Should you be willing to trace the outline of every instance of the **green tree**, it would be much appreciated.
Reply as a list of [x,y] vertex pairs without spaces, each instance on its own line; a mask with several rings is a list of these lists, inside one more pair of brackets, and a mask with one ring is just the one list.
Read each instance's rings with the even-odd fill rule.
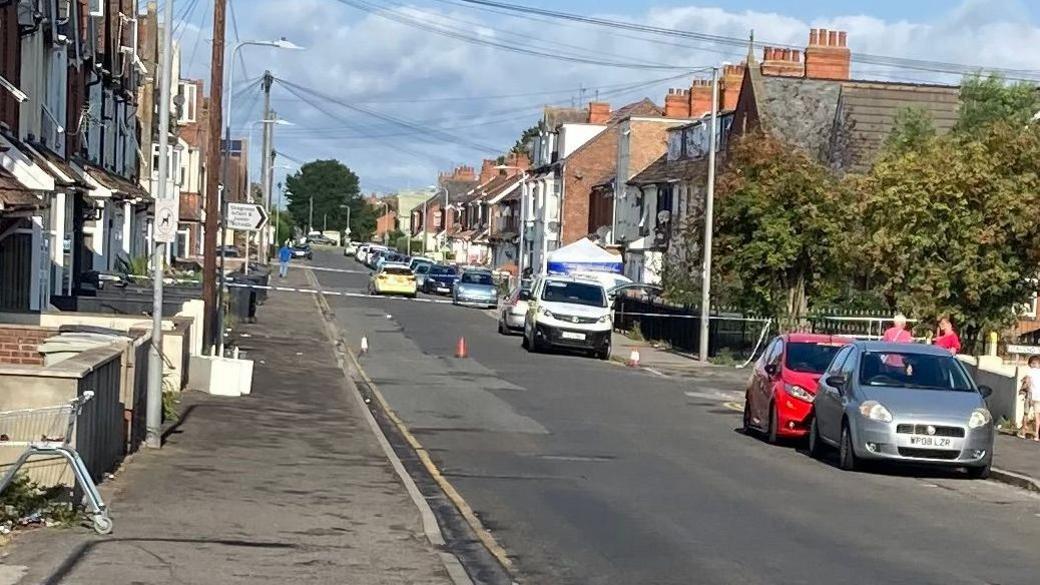
[[977,132],[987,126],[1001,122],[1021,127],[1027,125],[1035,114],[1040,110],[1040,95],[1035,84],[1026,82],[1008,83],[1000,76],[994,75],[983,77],[975,75],[967,77],[963,80],[959,95],[960,106],[957,122],[954,129],[958,134],[969,134]]
[[823,166],[802,151],[768,135],[753,133],[734,141],[716,188],[715,251],[717,288],[724,303],[735,304],[745,311],[782,318],[798,319],[806,314],[809,296],[823,296],[832,288],[839,246],[848,209],[838,182]]
[[[353,234],[370,235],[374,229],[375,222],[374,213],[361,196],[358,176],[338,160],[317,160],[304,164],[298,172],[286,178],[286,195],[288,199],[288,209],[296,225],[304,229],[321,229],[327,220],[328,229],[342,230],[347,227],[347,206],[350,208],[350,226]],[[309,224],[311,199],[313,199],[313,227]]]
[[1001,330],[1013,322],[1017,311],[1036,288],[1032,281],[1040,264],[1040,225],[1035,216],[1040,202],[1040,131],[1034,126],[1025,127],[1017,122],[996,122],[977,128],[973,140],[950,135],[929,140],[919,151],[885,159],[855,185],[862,201],[856,215],[862,217],[865,240],[858,250],[859,262],[869,267],[874,285],[890,306],[932,322],[940,315],[951,315],[966,341],[978,340],[984,331]]
[[[526,154],[531,141],[540,134],[540,125],[535,125],[524,130],[519,138],[509,152],[520,154]],[[499,164],[503,164],[505,157],[500,157],[501,161]]]
[[884,144],[883,150],[886,155],[898,155],[923,148],[930,140],[936,136],[936,131],[932,115],[926,110],[919,107],[908,107],[897,112],[892,129]]

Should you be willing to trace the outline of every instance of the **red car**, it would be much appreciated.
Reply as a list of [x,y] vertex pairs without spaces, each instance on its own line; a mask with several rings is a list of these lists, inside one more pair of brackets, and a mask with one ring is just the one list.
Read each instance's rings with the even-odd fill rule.
[[798,438],[806,436],[810,427],[812,408],[819,379],[840,347],[849,343],[850,339],[828,335],[790,333],[773,338],[756,364],[746,392],[743,422],[745,432],[756,431],[765,433],[769,443],[776,443],[779,438]]

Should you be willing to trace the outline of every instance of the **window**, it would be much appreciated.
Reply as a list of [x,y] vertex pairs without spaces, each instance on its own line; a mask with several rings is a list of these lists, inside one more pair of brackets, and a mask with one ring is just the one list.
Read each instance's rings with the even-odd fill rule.
[[197,86],[191,82],[182,81],[178,85],[178,96],[183,100],[179,110],[178,122],[182,124],[194,122],[198,119],[196,118],[197,96]]
[[839,374],[844,364],[848,357],[852,352],[852,346],[847,346],[840,349],[832,360],[827,370],[827,375],[832,375]]
[[549,280],[544,283],[541,299],[546,301],[585,305],[597,307],[606,307],[605,295],[602,287],[594,284]]
[[800,343],[789,343],[785,363],[786,368],[793,371],[817,374],[823,373],[839,350],[841,346],[834,344]]
[[493,279],[491,273],[481,272],[467,272],[462,275],[461,280],[463,284],[489,285],[493,285]]
[[[867,386],[881,386],[911,389],[938,390],[973,392],[974,388],[963,367],[955,357],[949,356],[904,352],[865,352],[862,358],[859,371],[860,384]],[[890,365],[891,357],[897,357],[896,366]]]

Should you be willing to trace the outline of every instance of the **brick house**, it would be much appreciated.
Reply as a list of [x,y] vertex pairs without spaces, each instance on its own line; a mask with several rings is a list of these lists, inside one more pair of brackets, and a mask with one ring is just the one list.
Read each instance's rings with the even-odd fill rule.
[[478,183],[479,179],[474,167],[461,164],[449,172],[441,173],[438,178],[438,187],[437,191],[412,209],[410,222],[412,227],[412,236],[420,238],[420,247],[426,253],[436,253],[446,259],[451,255],[450,233],[459,224],[460,204],[466,200],[468,194]]
[[[522,175],[531,165],[526,154],[509,153],[500,165],[497,160],[485,159],[482,164],[478,185],[471,189],[459,203],[459,223],[451,232],[451,243],[454,256],[458,261],[471,265],[496,266],[494,248],[515,245],[514,241],[501,238],[492,239],[493,220],[497,208],[501,206],[508,210],[509,202],[503,202],[506,190],[512,191],[517,187]],[[515,252],[500,251],[510,260],[515,259]],[[498,216],[502,214],[502,208],[497,210]]]

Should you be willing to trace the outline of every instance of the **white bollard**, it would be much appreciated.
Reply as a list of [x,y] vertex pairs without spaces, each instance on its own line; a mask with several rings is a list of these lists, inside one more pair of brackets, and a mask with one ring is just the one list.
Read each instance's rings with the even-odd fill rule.
[[360,343],[360,352],[362,355],[367,353],[369,348],[369,344],[367,338],[367,336],[363,336]]

